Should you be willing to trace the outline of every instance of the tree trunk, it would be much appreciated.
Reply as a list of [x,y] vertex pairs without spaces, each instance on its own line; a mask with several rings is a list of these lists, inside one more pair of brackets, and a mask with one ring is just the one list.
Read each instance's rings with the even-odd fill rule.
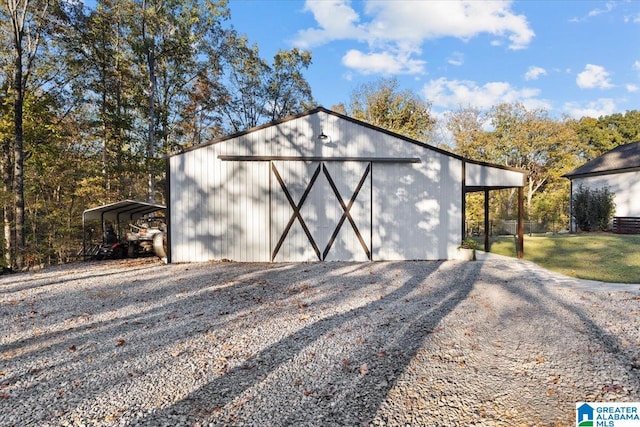
[[19,4],[15,2],[10,2],[10,11],[13,29],[14,59],[14,78],[13,85],[14,107],[14,135],[13,158],[14,165],[13,172],[14,229],[14,261],[16,269],[22,269],[24,262],[24,255],[25,241],[23,232],[25,219],[24,208],[24,159],[23,136],[23,116],[24,94],[23,57],[24,52],[23,45],[25,11],[29,3]]
[[155,46],[155,38],[152,30],[148,30],[146,20],[147,1],[143,1],[143,11],[142,34],[148,71],[148,113],[148,135],[147,158],[149,175],[148,176],[148,203],[155,203],[155,170],[154,166],[155,148],[155,128],[156,118],[155,105],[157,85]]
[[14,210],[12,196],[12,175],[13,177],[12,169],[11,140],[8,138],[3,140],[2,145],[2,151],[0,161],[2,177],[3,211],[3,233],[4,265],[9,267],[13,266],[14,237],[12,224],[13,222]]
[[148,46],[147,61],[149,76],[148,112],[148,166],[149,170],[148,189],[148,199],[149,203],[155,203],[155,169],[154,165],[155,151],[155,121],[155,100],[157,87],[155,69],[155,55],[152,46]]
[[24,94],[22,82],[22,57],[20,53],[16,60],[16,81],[15,85],[14,118],[15,135],[14,150],[14,192],[15,214],[14,218],[15,222],[15,265],[19,270],[23,268],[24,264],[24,252],[25,248],[24,229],[25,217],[24,186],[24,160],[23,137],[23,100]]

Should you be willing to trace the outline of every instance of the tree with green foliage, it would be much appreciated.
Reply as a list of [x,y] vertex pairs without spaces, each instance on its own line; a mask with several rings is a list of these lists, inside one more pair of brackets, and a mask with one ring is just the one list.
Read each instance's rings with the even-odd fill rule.
[[421,99],[415,94],[408,90],[400,91],[397,79],[381,79],[376,82],[364,84],[353,91],[349,108],[347,114],[354,118],[405,136],[423,142],[427,142],[436,122],[431,112],[431,105]]
[[278,51],[274,57],[272,66],[262,59],[257,44],[249,45],[247,38],[234,32],[230,32],[226,44],[226,51],[223,58],[228,84],[225,91],[226,102],[222,109],[231,131],[237,132],[294,114],[300,113],[314,104],[309,84],[301,73],[311,65],[311,52],[296,49]]
[[603,231],[607,230],[615,212],[614,194],[606,187],[593,189],[580,185],[574,192],[572,201],[573,205],[573,213],[576,223],[580,230],[585,231],[591,231],[596,230]]
[[468,107],[445,113],[445,126],[453,138],[453,147],[448,147],[453,149],[456,153],[464,157],[480,161],[489,161],[493,154],[487,150],[488,146],[487,142],[488,132],[484,129],[487,119],[486,115],[476,108],[471,107]]
[[591,160],[615,148],[620,145],[640,140],[640,111],[636,110],[632,110],[624,113],[616,113],[598,118],[584,117],[578,120],[572,120],[569,122],[579,137],[582,149],[581,158],[583,162]]
[[[569,190],[566,180],[561,176],[577,166],[584,150],[570,120],[553,120],[544,109],[527,109],[521,103],[498,104],[485,112],[472,108],[462,108],[446,115],[446,126],[453,138],[453,150],[457,153],[471,159],[490,162],[527,170],[527,181],[525,189],[526,202],[525,207],[526,215],[530,218],[553,225],[557,222],[568,221],[568,202]],[[514,190],[493,191],[492,210],[497,218],[512,219],[516,211],[516,199]]]
[[[303,74],[311,63],[311,53],[296,49],[279,51],[271,64],[259,57],[259,49],[225,25],[229,15],[226,0],[99,0],[93,8],[84,8],[80,2],[58,2],[54,0],[9,0],[0,7],[0,175],[0,194],[4,227],[1,250],[4,265],[20,269],[28,265],[66,262],[72,257],[81,239],[79,223],[84,208],[125,198],[159,200],[164,197],[160,156],[188,146],[208,141],[230,130],[242,129],[303,111],[313,105],[311,90]],[[256,116],[233,116],[241,105],[255,105]]]
[[[12,193],[11,206],[4,209],[5,239],[5,262],[20,269],[24,266],[25,239],[25,153],[24,127],[25,103],[28,96],[34,94],[39,85],[33,81],[38,77],[39,68],[46,69],[47,61],[40,60],[46,53],[47,45],[55,20],[55,16],[60,10],[60,4],[52,0],[8,0],[0,5],[0,14],[3,24],[2,32],[7,38],[1,43],[8,48],[8,58],[3,58],[3,81],[0,86],[11,89],[4,94],[11,103],[12,127],[12,138],[2,138],[2,158],[3,186]],[[54,76],[50,72],[48,77]]]

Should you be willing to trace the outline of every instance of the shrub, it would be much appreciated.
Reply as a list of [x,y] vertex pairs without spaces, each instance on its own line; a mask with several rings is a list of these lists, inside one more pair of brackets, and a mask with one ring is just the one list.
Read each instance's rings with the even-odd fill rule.
[[607,230],[615,211],[614,194],[606,187],[598,189],[592,189],[580,185],[573,195],[573,213],[576,223],[580,230],[585,231],[599,230],[602,231]]

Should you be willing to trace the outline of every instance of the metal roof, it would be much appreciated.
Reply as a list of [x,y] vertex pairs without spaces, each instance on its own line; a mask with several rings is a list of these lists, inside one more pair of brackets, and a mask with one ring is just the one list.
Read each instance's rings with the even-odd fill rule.
[[588,162],[571,172],[564,175],[564,177],[570,178],[588,175],[602,175],[636,168],[640,168],[640,142],[634,142],[619,146],[604,154]]
[[148,214],[166,209],[165,205],[154,204],[130,200],[123,200],[118,202],[113,203],[88,209],[83,212],[83,220],[109,220],[116,221],[127,218],[129,220],[133,220]]

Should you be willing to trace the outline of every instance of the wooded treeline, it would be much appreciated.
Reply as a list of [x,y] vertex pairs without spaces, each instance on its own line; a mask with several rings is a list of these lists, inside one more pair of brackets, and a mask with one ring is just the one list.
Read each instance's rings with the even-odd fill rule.
[[[234,30],[228,6],[225,0],[100,0],[90,9],[80,3],[55,0],[7,0],[0,5],[0,198],[2,205],[1,264],[19,270],[31,265],[63,263],[74,259],[82,241],[81,220],[83,209],[127,198],[164,203],[164,154],[293,114],[315,106],[312,91],[303,74],[311,65],[311,53],[296,49],[282,50],[268,60],[262,57],[258,46]],[[559,177],[573,167],[622,143],[640,139],[640,113],[635,111],[594,119],[554,120],[543,110],[529,111],[519,104],[499,105],[485,112],[465,108],[437,121],[428,104],[409,91],[399,90],[396,80],[382,80],[355,89],[348,108],[343,105],[334,107],[343,113],[422,141],[438,141],[438,129],[446,129],[451,138],[446,147],[468,157],[528,169],[527,208],[530,216],[566,215],[568,182]],[[494,196],[497,213],[509,216],[511,195]]]
[[[604,116],[597,119],[585,118],[577,120],[566,117],[554,120],[545,109],[528,109],[520,103],[499,104],[484,112],[471,108],[464,108],[447,115],[445,124],[455,143],[455,151],[468,158],[519,168],[528,172],[525,190],[525,219],[541,224],[546,229],[556,231],[568,229],[570,210],[570,181],[562,176],[590,160],[622,144],[640,140],[640,111],[631,111]],[[493,220],[514,219],[517,213],[515,190],[500,190],[491,193],[490,215]],[[482,194],[469,194],[468,199],[467,222],[481,224],[483,219]]]
[[30,265],[66,262],[73,259],[81,243],[81,213],[86,208],[126,198],[164,203],[164,171],[163,154],[305,110],[314,105],[310,87],[302,74],[311,64],[311,53],[295,49],[279,51],[271,61],[262,58],[258,46],[233,29],[226,0],[99,0],[92,9],[80,3],[55,0],[7,0],[0,5],[0,156],[2,215],[2,264],[19,270]]
[[[384,79],[377,82],[363,85],[352,93],[349,105],[340,104],[332,107],[337,111],[425,142],[440,146],[470,159],[523,169],[528,172],[525,194],[525,219],[536,222],[553,231],[569,228],[569,180],[562,176],[588,161],[620,145],[640,140],[640,111],[635,110],[594,118],[585,117],[578,120],[567,117],[555,119],[545,109],[529,109],[517,102],[496,105],[486,111],[468,107],[449,112],[435,121],[429,101],[423,101],[411,92],[400,90],[396,79]],[[517,215],[516,189],[490,192],[490,217],[492,221],[513,220]],[[466,219],[469,227],[484,223],[484,205],[482,193],[467,194]]]

